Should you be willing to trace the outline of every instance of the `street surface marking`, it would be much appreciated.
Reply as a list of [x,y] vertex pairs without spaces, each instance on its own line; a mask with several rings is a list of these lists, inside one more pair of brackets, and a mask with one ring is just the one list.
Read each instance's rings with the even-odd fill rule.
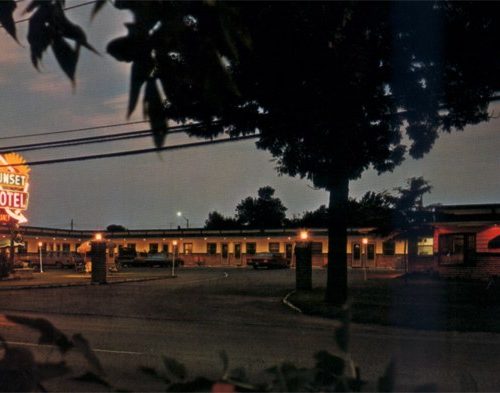
[[[94,352],[103,353],[117,354],[136,355],[147,355],[147,353],[143,352],[127,351],[115,350],[111,350],[95,348],[93,350]],[[44,344],[31,343],[25,342],[10,341],[6,341],[6,344],[11,345],[24,346],[28,347],[49,348],[56,348],[56,346]]]

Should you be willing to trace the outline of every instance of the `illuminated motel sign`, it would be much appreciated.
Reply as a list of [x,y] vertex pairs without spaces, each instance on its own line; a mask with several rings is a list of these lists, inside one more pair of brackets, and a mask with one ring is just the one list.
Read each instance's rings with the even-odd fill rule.
[[25,160],[18,153],[7,153],[5,154],[0,154],[0,221],[3,222],[14,220],[18,223],[25,223],[27,220],[23,213],[28,207],[29,195],[28,191],[29,187],[29,175],[30,169]]

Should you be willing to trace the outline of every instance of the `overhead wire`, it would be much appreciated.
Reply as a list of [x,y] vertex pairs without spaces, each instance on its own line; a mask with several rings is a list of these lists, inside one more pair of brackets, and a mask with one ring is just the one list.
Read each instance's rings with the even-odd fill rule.
[[145,120],[141,120],[143,121],[138,121],[119,123],[97,126],[79,128],[62,130],[53,131],[37,133],[26,134],[20,135],[6,136],[0,137],[0,140],[6,140],[26,138],[33,137],[54,135],[61,134],[73,133],[86,131],[104,129],[132,125],[146,123],[149,121]]
[[[14,151],[19,152],[29,151],[72,146],[76,146],[86,144],[100,143],[116,141],[146,137],[152,135],[152,129],[146,129],[144,130],[139,130],[113,134],[80,138],[43,142],[27,144],[15,145],[0,147],[0,154]],[[166,134],[171,134],[189,131],[205,126],[201,123],[197,123],[193,124],[169,127]]]
[[12,167],[25,165],[32,166],[46,165],[71,162],[120,157],[168,151],[204,146],[221,144],[230,142],[234,142],[252,139],[261,136],[257,133],[243,136],[212,140],[173,145],[156,148],[152,148],[131,150],[109,153],[89,155],[85,156],[69,157],[56,159],[33,161],[15,164],[4,165],[0,165],[0,168]]

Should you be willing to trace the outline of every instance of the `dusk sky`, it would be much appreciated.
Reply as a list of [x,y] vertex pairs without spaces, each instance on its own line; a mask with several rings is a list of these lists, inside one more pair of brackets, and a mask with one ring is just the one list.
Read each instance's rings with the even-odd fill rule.
[[[76,229],[102,229],[111,224],[121,224],[131,229],[184,227],[186,222],[175,214],[181,210],[189,220],[191,227],[202,227],[210,211],[216,210],[226,215],[233,215],[236,204],[246,196],[255,195],[259,186],[272,185],[288,210],[287,215],[299,214],[327,203],[328,196],[325,191],[312,189],[309,181],[277,175],[270,153],[256,149],[254,140],[222,145],[127,157],[32,167],[30,205],[27,213],[28,225],[64,228],[69,228],[72,218]],[[56,63],[50,50],[44,55],[42,72],[37,72],[31,64],[26,36],[27,22],[17,24],[21,47],[2,30],[0,34],[0,137],[14,136],[112,124],[125,122],[128,89],[129,69],[127,64],[117,62],[105,53],[106,44],[112,38],[123,34],[126,14],[107,5],[90,25],[89,18],[91,5],[67,12],[69,18],[82,25],[88,33],[89,42],[100,51],[101,57],[82,49],[77,72],[77,85],[75,91]],[[370,190],[381,191],[404,185],[406,179],[413,176],[422,176],[432,184],[434,190],[424,198],[424,203],[463,204],[500,202],[500,132],[500,103],[490,106],[490,111],[496,118],[461,132],[441,135],[431,153],[420,160],[409,159],[392,173],[377,176],[374,171],[367,171],[361,179],[351,183],[351,196],[358,197]],[[29,161],[154,147],[151,137],[131,141],[27,152],[22,155]],[[132,126],[45,137],[0,140],[1,147],[20,144],[145,129],[146,123]],[[129,121],[142,121],[142,111],[139,107]],[[167,138],[167,145],[186,140],[181,136]],[[19,9],[25,8],[27,2],[20,2]],[[69,1],[68,5],[81,3]]]

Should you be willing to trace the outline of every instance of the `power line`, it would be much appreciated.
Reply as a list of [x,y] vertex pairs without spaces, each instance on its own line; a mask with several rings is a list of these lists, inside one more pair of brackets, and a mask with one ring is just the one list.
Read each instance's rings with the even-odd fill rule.
[[[108,135],[97,136],[80,138],[47,142],[34,143],[30,144],[6,146],[0,149],[0,154],[2,154],[14,151],[19,152],[47,149],[53,148],[69,147],[87,144],[102,143],[116,141],[148,137],[152,134],[152,129],[147,129],[145,130],[133,131]],[[171,127],[168,127],[167,134],[179,133],[204,127],[203,122],[194,124]]]
[[153,148],[132,150],[110,153],[92,155],[57,159],[47,160],[33,161],[20,164],[0,165],[0,168],[8,167],[12,167],[24,165],[33,166],[56,164],[61,163],[82,161],[127,156],[174,150],[220,144],[230,142],[234,142],[256,138],[260,136],[260,134],[254,134],[237,137],[233,137],[216,140],[174,145],[157,148]]
[[72,133],[93,130],[103,129],[116,127],[130,125],[140,124],[148,122],[146,119],[142,121],[138,121],[121,123],[117,123],[106,125],[97,126],[72,129],[54,131],[38,133],[10,136],[0,137],[0,140],[18,139],[39,136],[43,136],[61,134]]

